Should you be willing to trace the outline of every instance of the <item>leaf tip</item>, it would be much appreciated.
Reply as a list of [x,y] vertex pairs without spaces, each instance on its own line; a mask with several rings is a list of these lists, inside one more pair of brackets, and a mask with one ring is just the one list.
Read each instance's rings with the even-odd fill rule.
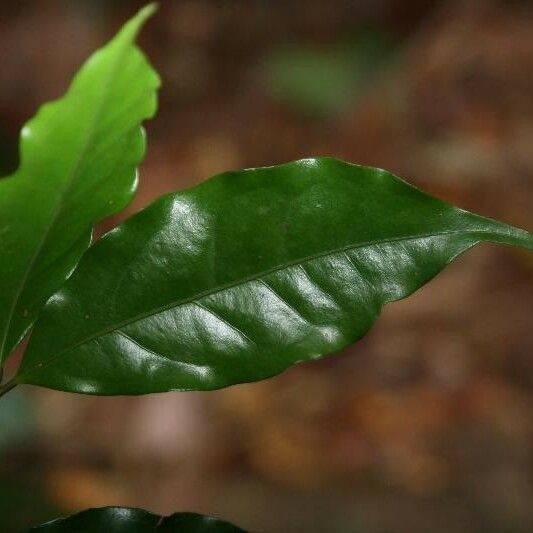
[[490,239],[486,239],[497,243],[510,245],[527,249],[533,250],[533,233],[521,228],[509,225],[505,223],[492,219],[484,218],[485,223],[489,223],[492,227],[493,234],[492,234]]
[[517,245],[524,248],[533,250],[533,233],[523,229],[518,228],[514,228],[515,230],[515,237],[517,240]]
[[140,9],[136,17],[140,22],[141,24],[143,23],[157,12],[159,8],[159,4],[157,2],[153,2],[149,4],[148,4],[144,7]]
[[128,41],[132,41],[136,39],[138,33],[148,19],[157,11],[159,7],[158,3],[153,2],[140,9],[135,16],[130,19],[121,30],[120,34],[129,36],[127,38]]

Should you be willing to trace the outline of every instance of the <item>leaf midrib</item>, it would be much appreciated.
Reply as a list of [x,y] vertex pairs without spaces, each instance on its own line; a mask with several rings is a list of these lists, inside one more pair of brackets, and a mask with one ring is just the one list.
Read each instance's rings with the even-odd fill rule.
[[296,265],[345,251],[372,246],[380,244],[399,242],[451,235],[483,234],[496,235],[494,231],[476,229],[472,228],[468,230],[456,230],[425,234],[413,235],[408,235],[387,239],[377,239],[361,243],[343,246],[300,258],[296,260],[282,264],[230,283],[225,284],[199,293],[193,296],[173,301],[165,305],[155,308],[103,329],[69,346],[44,362],[38,363],[20,374],[17,378],[30,374],[36,369],[48,366],[63,355],[86,343],[118,330],[123,327],[170,309],[191,303],[195,301],[206,297],[261,278],[272,273],[286,269]]
[[[111,91],[111,85],[110,81],[127,50],[129,46],[125,45],[117,56],[115,61],[108,74],[98,109],[93,118],[87,130],[86,138],[78,156],[75,161],[68,175],[64,186],[58,198],[57,208],[44,232],[40,241],[29,261],[19,285],[9,312],[0,349],[0,363],[4,359],[4,351],[14,314],[31,271],[41,253],[54,226],[63,210],[65,200],[72,187],[81,164],[86,155],[93,138],[98,123],[109,98]],[[69,97],[68,93],[62,98],[65,99]]]

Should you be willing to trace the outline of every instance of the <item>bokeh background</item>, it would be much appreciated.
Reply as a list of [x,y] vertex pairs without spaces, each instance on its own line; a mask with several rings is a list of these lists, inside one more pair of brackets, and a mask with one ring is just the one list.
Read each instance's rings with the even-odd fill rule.
[[[410,299],[389,306],[368,336],[346,352],[294,368],[271,380],[209,393],[179,393],[132,398],[86,397],[24,387],[0,400],[0,532],[20,532],[29,525],[91,506],[116,505],[139,506],[161,514],[188,509],[221,516],[255,532],[438,533],[523,533],[533,530],[533,265],[532,255],[515,249],[483,245],[465,255]],[[533,6],[530,0],[165,0],[139,41],[164,79],[158,117],[147,125],[150,150],[142,167],[139,195],[127,212],[131,214],[163,192],[185,188],[223,170],[277,163],[312,155],[329,155],[389,169],[433,193],[466,208],[532,229],[533,221]],[[2,3],[0,19],[0,176],[17,168],[18,131],[42,101],[60,97],[80,63],[142,5],[138,1],[22,0]],[[98,231],[110,229],[120,218],[105,221]],[[8,372],[15,370],[17,357],[10,361]]]

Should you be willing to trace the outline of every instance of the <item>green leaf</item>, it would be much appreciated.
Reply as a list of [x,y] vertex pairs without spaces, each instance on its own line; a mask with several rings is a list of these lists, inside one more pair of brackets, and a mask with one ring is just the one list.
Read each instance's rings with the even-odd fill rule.
[[16,173],[0,182],[0,363],[5,359],[30,328],[43,304],[69,275],[90,243],[92,226],[97,221],[122,209],[129,203],[136,189],[137,167],[145,152],[145,138],[140,126],[141,121],[153,115],[156,108],[156,91],[160,81],[142,53],[133,43],[141,26],[154,10],[153,4],[144,9],[128,22],[114,39],[90,58],[76,76],[64,97],[41,108],[35,117],[22,129],[20,145],[21,163]]
[[243,533],[245,531],[233,525],[215,518],[203,516],[195,513],[187,513],[183,512],[172,515],[163,519],[158,527],[157,531],[161,533],[180,533],[184,532],[191,533]]
[[84,511],[67,518],[61,518],[31,529],[30,532],[41,533],[94,533],[98,532],[115,533],[152,533],[156,532],[165,533],[234,533],[244,532],[241,529],[226,522],[210,517],[203,516],[195,513],[177,513],[166,518],[138,509],[111,507],[92,509]]
[[15,382],[92,394],[138,394],[174,390],[208,390],[270,377],[298,362],[318,358],[347,346],[365,334],[377,318],[384,304],[407,296],[429,280],[458,255],[481,240],[533,248],[533,234],[465,211],[427,195],[384,170],[357,166],[330,158],[304,160],[284,165],[222,174],[192,189],[164,196],[105,236],[88,251],[71,279],[49,300],[35,328]]
[[268,51],[261,65],[261,70],[267,90],[277,99],[287,104],[305,116],[319,118],[341,113],[356,100],[362,90],[370,81],[375,73],[388,58],[393,48],[392,38],[378,30],[359,31],[355,42],[328,47],[314,48],[291,45]]

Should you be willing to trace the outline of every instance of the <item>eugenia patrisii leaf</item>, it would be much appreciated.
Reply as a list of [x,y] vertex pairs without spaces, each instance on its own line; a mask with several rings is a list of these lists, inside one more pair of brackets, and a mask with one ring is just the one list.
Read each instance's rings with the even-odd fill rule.
[[29,533],[93,533],[98,532],[117,533],[244,533],[244,530],[218,519],[193,513],[179,513],[166,517],[159,516],[140,509],[113,507],[90,509],[66,518],[61,518],[30,529]]
[[14,175],[0,180],[0,363],[6,358],[30,328],[43,304],[69,275],[90,243],[92,227],[95,222],[122,209],[129,203],[136,189],[137,167],[145,153],[145,139],[139,123],[155,114],[159,79],[134,41],[142,25],[155,9],[149,5],[127,23],[111,42],[91,56],[75,77],[68,91],[61,99],[43,106],[23,128],[20,141],[20,166]]
[[69,281],[48,301],[38,321],[15,381],[69,391],[94,394],[138,394],[176,390],[208,390],[262,379],[276,374],[297,362],[314,359],[339,350],[361,338],[373,324],[385,303],[406,297],[436,275],[449,262],[476,243],[486,241],[533,248],[533,234],[465,211],[428,195],[386,171],[354,165],[330,158],[304,160],[278,166],[225,173],[187,191],[166,195],[106,235],[90,249]]

